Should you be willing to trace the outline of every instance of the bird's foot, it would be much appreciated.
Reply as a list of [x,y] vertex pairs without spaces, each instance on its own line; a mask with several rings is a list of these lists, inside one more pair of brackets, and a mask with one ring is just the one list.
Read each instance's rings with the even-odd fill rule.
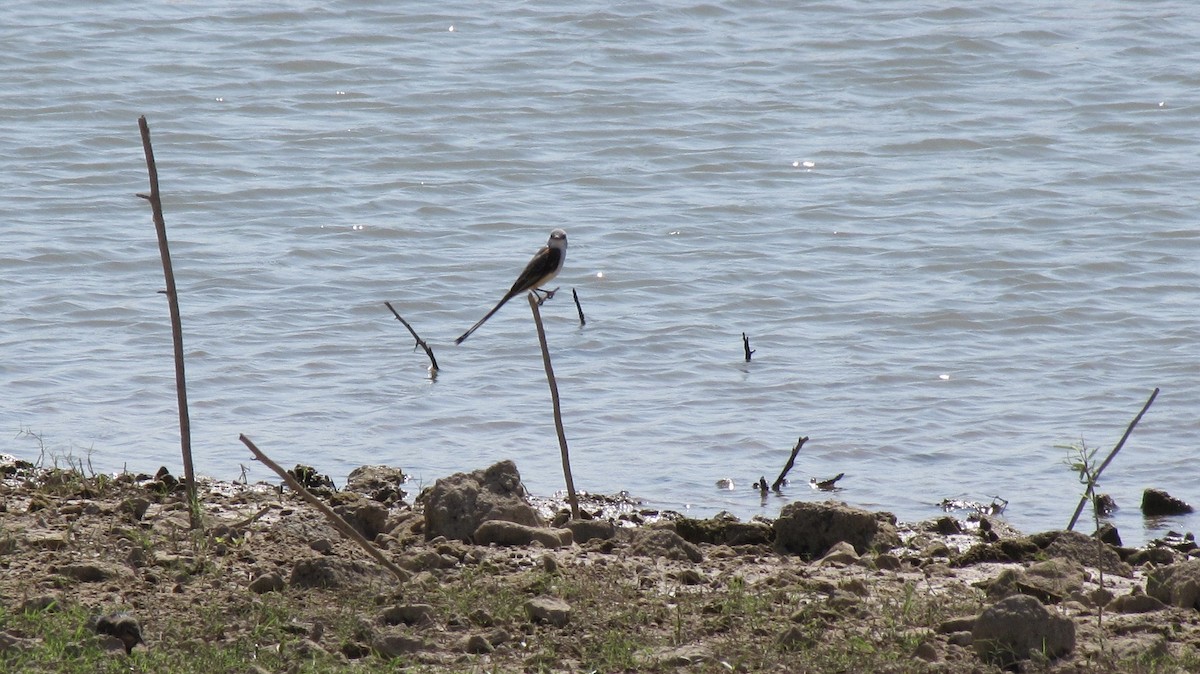
[[559,289],[558,287],[552,290],[548,290],[537,288],[532,289],[532,291],[538,298],[538,306],[543,305],[547,300],[552,299],[555,294]]

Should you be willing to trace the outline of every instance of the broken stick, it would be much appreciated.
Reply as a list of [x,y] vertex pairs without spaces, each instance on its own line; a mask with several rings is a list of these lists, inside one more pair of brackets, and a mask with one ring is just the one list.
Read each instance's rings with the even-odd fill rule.
[[412,327],[394,308],[389,301],[384,301],[385,305],[391,310],[397,320],[403,324],[413,336],[416,342],[416,346],[423,348],[431,362],[431,370],[434,374],[439,370],[438,365],[431,348],[415,331]]
[[288,486],[321,512],[339,532],[356,543],[379,563],[395,575],[399,581],[406,582],[411,578],[411,574],[388,560],[383,553],[348,523],[325,504],[307,490],[280,466],[268,457],[248,438],[241,433],[238,438],[247,446],[257,459],[281,477]]
[[789,471],[793,468],[795,460],[803,444],[809,439],[806,435],[800,438],[792,450],[788,460],[782,471],[771,487],[773,491],[779,492]]

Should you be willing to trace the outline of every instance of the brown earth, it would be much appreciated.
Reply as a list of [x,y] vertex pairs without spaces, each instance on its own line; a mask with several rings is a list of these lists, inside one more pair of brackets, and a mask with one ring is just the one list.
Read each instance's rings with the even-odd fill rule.
[[[1144,595],[1149,573],[1188,561],[1194,544],[1135,551],[1105,546],[1106,557],[1066,533],[1021,537],[990,517],[899,526],[899,547],[861,552],[843,543],[814,559],[778,552],[773,541],[733,536],[730,519],[682,520],[647,512],[619,499],[586,499],[588,517],[616,524],[610,536],[541,538],[529,545],[480,545],[442,538],[426,541],[424,509],[395,489],[329,492],[324,495],[406,572],[403,582],[377,564],[297,495],[270,485],[203,481],[200,491],[203,530],[190,529],[187,503],[169,475],[101,477],[10,464],[0,490],[0,671],[50,638],[16,617],[43,610],[93,617],[80,634],[96,631],[96,617],[125,612],[140,624],[141,643],[131,638],[132,654],[110,637],[81,637],[81,649],[97,644],[133,664],[126,671],[155,671],[147,657],[164,653],[185,661],[213,643],[245,655],[236,671],[468,671],[804,671],[983,672],[1002,671],[976,654],[971,635],[977,614],[1014,592],[1031,595],[1075,625],[1074,646],[1062,658],[1022,660],[1013,666],[1024,671],[1197,671],[1200,616],[1196,606],[1167,606]],[[543,517],[562,520],[555,505],[541,504]],[[773,537],[770,522],[749,528]]]

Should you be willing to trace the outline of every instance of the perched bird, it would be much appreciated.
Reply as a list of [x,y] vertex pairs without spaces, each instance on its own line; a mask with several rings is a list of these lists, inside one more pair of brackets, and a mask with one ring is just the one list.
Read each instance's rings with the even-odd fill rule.
[[546,293],[548,297],[551,293],[541,289],[541,286],[553,279],[562,268],[565,261],[567,245],[566,232],[562,229],[556,229],[551,232],[547,245],[541,248],[531,259],[514,283],[511,288],[497,304],[473,326],[454,341],[459,345],[502,307],[510,299],[524,292]]

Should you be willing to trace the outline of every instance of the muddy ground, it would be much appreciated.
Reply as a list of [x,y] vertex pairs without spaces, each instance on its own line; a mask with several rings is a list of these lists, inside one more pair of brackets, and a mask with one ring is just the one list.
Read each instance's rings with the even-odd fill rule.
[[[1148,573],[1197,558],[1188,542],[1136,551],[1108,546],[1105,558],[1074,537],[1054,534],[1025,537],[988,518],[955,518],[898,527],[900,544],[892,549],[857,552],[844,546],[810,559],[780,552],[771,540],[719,544],[722,521],[677,521],[617,499],[595,498],[583,503],[589,517],[615,524],[612,537],[486,546],[442,538],[426,540],[424,512],[415,495],[385,489],[362,493],[327,491],[322,498],[343,510],[370,501],[374,523],[356,522],[405,573],[402,581],[337,532],[309,503],[275,485],[203,481],[199,493],[201,530],[190,528],[188,502],[170,476],[97,476],[9,463],[0,489],[0,667],[22,663],[36,671],[70,671],[69,659],[94,648],[128,665],[123,671],[157,671],[163,655],[178,665],[231,655],[206,671],[798,671],[991,672],[1009,668],[1024,671],[1197,671],[1200,615],[1195,607],[1168,606],[1144,596]],[[1074,645],[1061,657],[987,661],[975,651],[971,634],[977,614],[1014,592],[1034,596],[1052,613],[1074,623]],[[38,632],[61,624],[28,616],[51,611],[79,622],[78,647],[59,655],[61,636]],[[637,536],[647,528],[683,532],[689,548],[672,538]],[[111,628],[122,620],[136,621],[136,636]],[[541,502],[544,517],[554,520],[557,504]]]

